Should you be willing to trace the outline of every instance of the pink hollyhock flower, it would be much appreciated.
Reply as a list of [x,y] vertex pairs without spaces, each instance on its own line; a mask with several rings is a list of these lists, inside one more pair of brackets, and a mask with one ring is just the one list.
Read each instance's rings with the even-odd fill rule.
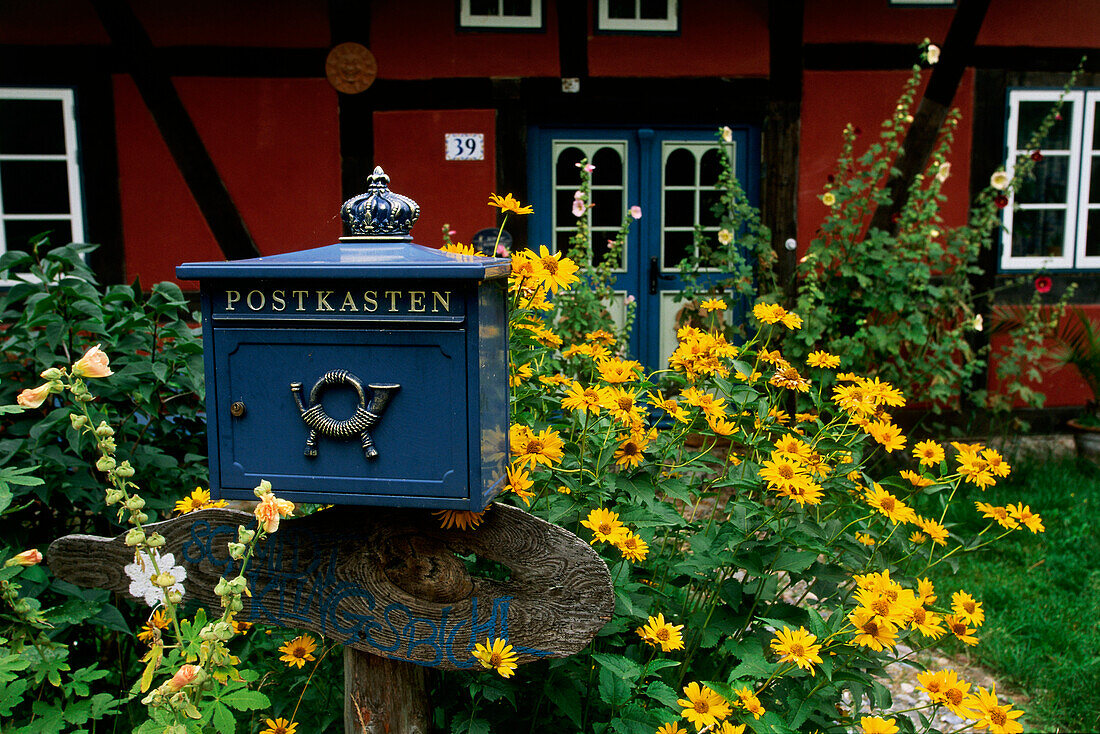
[[17,565],[26,567],[39,564],[43,559],[43,555],[36,549],[30,549],[22,552],[11,558],[5,563],[5,567]]
[[1043,294],[1050,292],[1053,284],[1052,279],[1048,276],[1038,276],[1033,283],[1036,291]]
[[587,172],[591,173],[595,170],[595,166],[592,164],[588,164],[584,166],[584,170]]
[[179,691],[184,687],[193,683],[201,681],[200,677],[203,672],[201,667],[193,664],[184,664],[167,683],[167,687],[172,691]]
[[586,210],[586,207],[582,199],[576,198],[573,203],[572,208],[572,212],[575,217],[579,217],[583,216]]
[[72,367],[72,374],[77,377],[98,378],[107,377],[113,374],[109,367],[109,357],[100,350],[100,344],[88,349],[85,353]]
[[259,504],[254,510],[254,514],[259,524],[263,526],[267,534],[277,531],[281,518],[289,515],[293,512],[295,507],[292,502],[276,498],[273,494],[269,493],[264,495]]
[[638,220],[642,217],[642,211],[640,206],[635,205],[635,206],[630,207],[629,211],[630,215],[633,219]]
[[24,389],[18,395],[16,400],[19,405],[26,408],[37,408],[41,406],[52,391],[50,382],[33,389]]

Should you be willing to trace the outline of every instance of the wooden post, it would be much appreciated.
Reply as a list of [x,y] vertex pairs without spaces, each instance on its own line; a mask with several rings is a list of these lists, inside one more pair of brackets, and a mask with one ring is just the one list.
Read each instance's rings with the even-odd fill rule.
[[430,709],[426,689],[426,669],[408,662],[388,659],[346,647],[344,651],[344,734],[425,734],[429,731]]

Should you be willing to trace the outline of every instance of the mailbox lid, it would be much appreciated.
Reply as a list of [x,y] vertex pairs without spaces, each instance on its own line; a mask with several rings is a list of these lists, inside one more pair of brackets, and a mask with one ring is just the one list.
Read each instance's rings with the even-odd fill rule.
[[[214,379],[211,423],[217,426],[211,437],[212,468],[217,467],[216,491],[223,497],[251,498],[251,489],[266,478],[280,494],[310,501],[340,504],[395,504],[402,497],[416,500],[405,504],[430,507],[433,499],[445,500],[437,506],[454,506],[454,501],[469,498],[468,479],[465,329],[251,328],[241,326],[213,328]],[[316,382],[334,370],[345,370],[362,383],[368,404],[374,392],[369,385],[397,385],[376,424],[367,429],[378,455],[367,459],[358,433],[345,440],[318,435],[315,457],[305,455],[310,432],[291,386],[301,382],[302,399],[308,404]],[[350,419],[361,402],[355,390],[345,382],[321,388],[318,401],[333,420]],[[232,415],[233,404],[243,404],[243,416]]]
[[176,276],[183,280],[201,280],[227,278],[329,278],[334,279],[377,278],[426,278],[478,280],[507,277],[510,272],[510,259],[482,257],[446,252],[408,242],[342,242],[309,250],[234,261],[187,263],[177,266]]

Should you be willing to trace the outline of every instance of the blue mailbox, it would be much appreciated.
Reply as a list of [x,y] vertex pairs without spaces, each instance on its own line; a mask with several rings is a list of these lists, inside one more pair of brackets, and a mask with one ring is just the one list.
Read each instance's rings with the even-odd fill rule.
[[380,505],[481,511],[503,486],[508,455],[507,260],[446,253],[412,243],[409,232],[420,212],[416,202],[388,190],[388,175],[376,167],[365,193],[344,203],[341,214],[352,235],[335,244],[300,252],[229,262],[189,263],[177,267],[178,278],[200,281],[205,355],[211,492],[218,499],[253,499],[252,488],[266,478],[279,496],[295,501],[343,505]]

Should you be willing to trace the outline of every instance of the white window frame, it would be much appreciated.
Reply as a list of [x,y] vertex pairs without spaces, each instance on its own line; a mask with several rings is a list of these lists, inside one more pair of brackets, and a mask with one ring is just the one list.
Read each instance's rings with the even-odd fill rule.
[[[1017,204],[1014,193],[1009,196],[1008,204],[1002,212],[1001,263],[1002,270],[1070,269],[1084,267],[1100,267],[1100,256],[1088,257],[1084,255],[1086,230],[1080,226],[1080,211],[1084,209],[1087,217],[1088,180],[1082,185],[1082,158],[1090,159],[1092,155],[1082,155],[1092,143],[1083,137],[1084,115],[1086,104],[1097,99],[1098,92],[1072,90],[1064,95],[1065,102],[1073,104],[1069,112],[1064,105],[1062,115],[1069,114],[1070,134],[1068,154],[1064,149],[1039,149],[1044,158],[1068,155],[1068,176],[1065,201],[1036,204]],[[1061,256],[1012,256],[1012,234],[1014,217],[1016,210],[1066,210],[1065,230]],[[1019,112],[1021,102],[1049,102],[1052,106],[1064,93],[1060,90],[1014,89],[1008,92],[1009,115],[1006,136],[1006,172],[1011,178],[1014,174],[1017,157],[1035,152],[1018,146]]]
[[[603,148],[610,148],[619,152],[622,163],[622,185],[600,185],[590,184],[590,201],[597,190],[621,190],[624,207],[628,201],[628,190],[629,178],[628,163],[629,147],[627,141],[622,139],[563,139],[553,139],[551,146],[552,195],[551,216],[551,248],[556,251],[558,232],[574,232],[576,225],[576,219],[563,223],[557,220],[557,192],[562,191],[574,191],[578,188],[572,184],[559,184],[556,176],[558,156],[567,148],[579,148],[590,164],[597,152]],[[620,267],[611,271],[615,273],[624,273],[628,270],[629,248],[624,246],[620,254]],[[593,229],[592,222],[592,208],[585,212],[590,238]],[[602,231],[612,227],[598,227]]]
[[543,28],[543,0],[531,0],[531,10],[529,15],[503,15],[503,0],[497,0],[498,15],[490,15],[472,14],[471,9],[471,0],[459,0],[459,28],[464,29],[529,29],[537,30]]
[[[4,212],[2,190],[0,190],[0,253],[8,251],[4,224],[9,221],[48,221],[69,222],[72,242],[84,242],[84,211],[79,160],[79,151],[76,131],[75,100],[74,90],[70,88],[38,88],[0,87],[0,99],[27,100],[60,100],[62,104],[63,125],[65,144],[65,154],[0,154],[0,168],[8,161],[65,161],[68,179],[69,213],[44,212],[29,214],[9,214]],[[0,281],[0,285],[10,285],[10,281]]]
[[1077,242],[1077,258],[1079,267],[1100,268],[1100,255],[1087,256],[1086,252],[1089,212],[1100,210],[1100,203],[1090,203],[1090,188],[1093,165],[1100,166],[1100,149],[1092,148],[1097,120],[1097,109],[1100,104],[1100,90],[1089,90],[1084,93],[1081,160],[1079,182],[1078,215],[1076,220]]
[[[597,31],[657,33],[677,32],[679,28],[679,15],[678,0],[666,0],[668,11],[667,19],[615,18],[610,17],[609,10],[609,0],[597,0],[597,6],[596,27]],[[638,12],[640,0],[634,0],[636,13]]]
[[[700,225],[702,192],[718,190],[716,186],[706,185],[700,182],[702,157],[707,151],[719,149],[720,144],[715,142],[692,140],[664,140],[661,149],[660,192],[661,211],[660,260],[662,273],[679,273],[679,265],[670,265],[665,261],[666,251],[665,235],[670,231],[691,231],[694,235],[695,227]],[[693,226],[671,226],[666,225],[667,211],[665,193],[669,191],[694,191]],[[668,185],[666,178],[666,168],[668,159],[673,151],[681,148],[689,150],[695,157],[694,180],[692,185]],[[736,166],[736,142],[722,143],[731,162],[731,167]],[[720,268],[700,268],[698,272],[721,272]],[[715,226],[703,229],[708,232],[713,231],[716,237],[721,227]],[[698,247],[693,238],[692,248],[697,252]]]

